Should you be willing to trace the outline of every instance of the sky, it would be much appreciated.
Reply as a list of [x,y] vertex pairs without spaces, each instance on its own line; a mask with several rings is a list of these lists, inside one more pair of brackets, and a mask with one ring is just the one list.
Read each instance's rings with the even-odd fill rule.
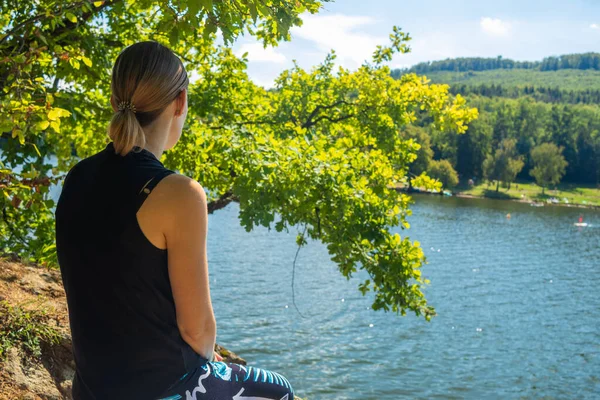
[[378,44],[387,45],[394,24],[412,36],[409,54],[397,54],[388,65],[394,68],[408,67],[420,62],[459,57],[498,57],[535,61],[548,56],[595,51],[600,53],[600,0],[364,0],[339,0],[324,4],[323,9],[316,15],[303,15],[303,27],[291,29],[291,42],[281,42],[277,48],[265,48],[252,37],[240,37],[232,47],[237,56],[248,52],[248,74],[255,83],[270,88],[275,78],[284,70],[292,67],[295,59],[302,68],[308,69],[320,63],[331,49],[336,49],[337,64],[353,70],[369,59]]

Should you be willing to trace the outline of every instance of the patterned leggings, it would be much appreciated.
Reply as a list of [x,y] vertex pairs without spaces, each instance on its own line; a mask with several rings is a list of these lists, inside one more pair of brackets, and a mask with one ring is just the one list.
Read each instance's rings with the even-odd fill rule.
[[165,395],[157,400],[177,400],[181,399],[190,400],[293,400],[294,396],[292,387],[288,380],[280,374],[263,369],[231,363],[213,361],[199,367],[192,372],[184,375],[179,381],[166,391]]

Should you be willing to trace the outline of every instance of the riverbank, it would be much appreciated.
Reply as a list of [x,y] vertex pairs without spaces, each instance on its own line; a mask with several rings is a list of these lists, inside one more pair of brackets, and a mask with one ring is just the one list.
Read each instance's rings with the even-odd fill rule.
[[[461,185],[452,190],[452,195],[465,198],[486,198],[516,201],[526,203],[533,203],[538,206],[547,205],[600,209],[600,188],[592,186],[565,184],[561,184],[555,189],[548,189],[542,194],[541,188],[534,183],[528,182],[518,182],[512,184],[510,189],[501,187],[496,193],[495,185],[486,183],[474,186]],[[411,190],[398,185],[395,189],[409,192],[413,191],[421,193],[438,195],[443,194],[438,192],[433,193],[411,189]],[[446,189],[445,192],[449,193]]]
[[542,194],[541,188],[534,183],[528,182],[519,182],[511,184],[510,189],[501,187],[497,193],[493,184],[482,184],[470,187],[462,186],[455,189],[454,194],[460,197],[472,197],[501,199],[540,204],[590,208],[600,208],[600,188],[592,186],[565,184],[561,184],[555,189],[548,189]]
[[[59,271],[51,270],[35,265],[26,265],[16,260],[0,258],[0,400],[26,399],[31,400],[48,400],[71,399],[71,383],[74,373],[74,369],[66,300]],[[227,349],[217,345],[215,350],[223,357],[225,362],[232,362],[246,365],[246,361]]]

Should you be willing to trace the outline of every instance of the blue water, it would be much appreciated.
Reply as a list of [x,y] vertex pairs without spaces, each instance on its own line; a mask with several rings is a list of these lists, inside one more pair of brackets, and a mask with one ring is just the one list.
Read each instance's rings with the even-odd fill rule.
[[[337,270],[323,244],[312,241],[300,251],[296,266],[295,283],[296,303],[303,318],[292,304],[292,264],[297,247],[295,243],[296,228],[280,233],[259,226],[248,234],[237,222],[238,204],[232,204],[210,216],[208,245],[211,293],[218,326],[217,341],[246,359],[247,363],[282,373],[288,377],[298,395],[314,399],[397,399],[402,398],[439,399],[523,399],[600,399],[600,211],[558,207],[535,208],[516,202],[419,196],[412,208],[411,229],[401,233],[421,242],[429,261],[422,273],[432,281],[425,294],[439,315],[429,322],[410,314],[405,317],[370,309],[371,297],[363,297],[356,288],[366,275],[359,273],[347,281]],[[586,229],[573,226],[581,212],[592,225]]]

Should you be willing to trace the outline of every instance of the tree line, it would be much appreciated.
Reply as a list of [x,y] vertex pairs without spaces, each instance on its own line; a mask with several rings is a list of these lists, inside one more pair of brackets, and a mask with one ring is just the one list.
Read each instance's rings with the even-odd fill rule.
[[567,90],[556,87],[541,87],[532,85],[528,85],[521,87],[508,87],[501,84],[481,84],[477,85],[461,84],[453,84],[450,89],[451,94],[471,95],[472,94],[489,97],[519,98],[525,96],[529,96],[538,101],[553,103],[586,104],[600,104],[600,89]]
[[[421,146],[417,160],[411,165],[411,173],[417,175],[424,171],[446,182],[446,187],[452,187],[459,182],[452,177],[453,170],[461,181],[489,179],[498,183],[503,182],[508,185],[517,179],[535,180],[543,187],[556,184],[560,181],[579,184],[600,184],[600,106],[594,105],[550,104],[527,98],[513,99],[493,98],[471,95],[467,103],[479,109],[479,118],[470,123],[467,133],[463,135],[450,135],[425,126],[428,118],[422,118],[423,127],[409,127],[402,132],[405,137],[415,139]],[[443,160],[449,162],[443,167],[438,162]]]
[[420,63],[412,67],[404,69],[397,69],[393,71],[393,76],[397,77],[405,73],[413,72],[419,74],[425,74],[430,72],[443,71],[463,72],[470,71],[482,71],[500,69],[530,69],[544,71],[554,71],[562,69],[573,69],[588,70],[586,69],[600,70],[600,53],[589,52],[589,53],[563,55],[546,57],[541,61],[517,61],[499,56],[495,58],[484,58],[480,57],[458,58],[429,62]]

